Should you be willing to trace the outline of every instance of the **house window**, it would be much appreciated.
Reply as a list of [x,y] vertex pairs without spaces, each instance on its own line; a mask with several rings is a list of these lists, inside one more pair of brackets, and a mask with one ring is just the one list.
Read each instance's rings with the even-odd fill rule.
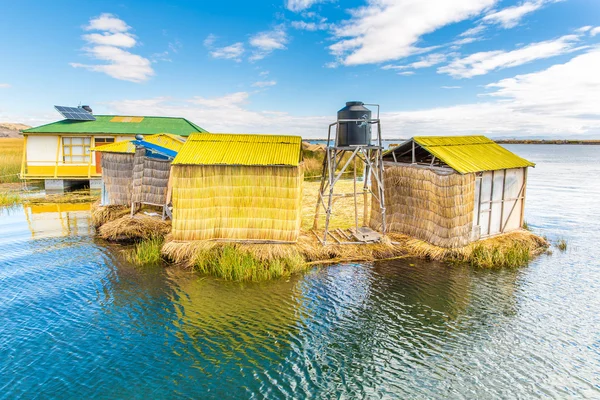
[[63,137],[63,163],[86,163],[89,161],[90,153],[90,149],[91,137]]
[[115,138],[111,137],[95,137],[94,140],[95,146],[100,146],[106,144],[113,143],[115,142]]

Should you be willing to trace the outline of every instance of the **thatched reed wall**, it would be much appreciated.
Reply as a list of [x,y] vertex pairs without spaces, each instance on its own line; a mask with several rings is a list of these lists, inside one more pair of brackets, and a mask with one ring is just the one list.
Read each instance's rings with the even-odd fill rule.
[[[433,168],[419,167],[403,164],[386,162],[384,177],[387,230],[391,232],[403,233],[441,247],[450,248],[462,247],[470,243],[473,223],[475,180],[475,174],[469,174],[461,175],[453,171],[440,171]],[[373,198],[370,224],[373,229],[381,229],[381,215],[378,201]],[[375,194],[378,182],[373,182]]]
[[106,152],[102,154],[101,162],[102,168],[102,177],[105,187],[105,191],[108,203],[104,205],[130,205],[132,196],[132,186],[133,172],[134,154],[114,153]]
[[171,161],[154,159],[145,156],[146,150],[142,148],[136,149],[134,161],[133,175],[132,201],[135,203],[148,203],[158,205],[163,205],[166,201],[166,196],[171,164]]
[[303,175],[301,167],[281,166],[194,165],[193,165],[172,165],[172,188],[173,216],[172,234],[174,240],[210,240],[215,239],[249,241],[295,242],[298,238],[301,220],[301,208]]

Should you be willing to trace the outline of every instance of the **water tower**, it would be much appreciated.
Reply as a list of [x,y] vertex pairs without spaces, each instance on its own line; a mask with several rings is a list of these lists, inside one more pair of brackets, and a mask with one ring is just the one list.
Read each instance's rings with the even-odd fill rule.
[[[373,196],[379,203],[382,214],[382,234],[386,228],[385,216],[382,154],[383,150],[379,114],[379,104],[367,104],[357,101],[346,102],[345,107],[338,111],[337,121],[329,125],[326,152],[323,167],[313,226],[313,231],[324,246],[333,239],[333,243],[342,244],[357,244],[378,242],[381,238],[381,234],[372,230],[368,226],[368,208],[369,195]],[[336,200],[345,197],[352,197],[354,204],[354,227],[346,231],[341,229],[330,229],[330,220],[335,211],[334,206]],[[350,165],[353,165],[353,193],[336,193],[336,185],[347,171]],[[364,164],[364,173],[361,193],[357,191],[357,161]],[[358,197],[362,193],[364,203],[363,224],[359,227]],[[325,226],[322,235],[318,231],[318,222],[321,209],[325,210]],[[377,106],[377,118],[372,118],[372,112],[364,106]],[[335,126],[335,135],[332,142],[332,130]],[[373,191],[373,182],[378,183]],[[373,140],[373,131],[377,133]]]

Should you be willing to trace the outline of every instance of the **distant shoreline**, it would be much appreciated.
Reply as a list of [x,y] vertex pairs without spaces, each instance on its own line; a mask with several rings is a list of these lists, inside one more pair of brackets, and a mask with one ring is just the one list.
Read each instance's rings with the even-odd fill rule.
[[562,139],[554,140],[533,140],[511,139],[500,139],[495,141],[496,143],[501,144],[547,144],[570,145],[600,145],[600,140],[560,140]]
[[[495,142],[499,144],[545,144],[568,145],[600,145],[600,139],[588,140],[578,140],[556,139],[494,139]],[[393,139],[382,139],[386,142],[391,142],[401,144],[409,139]],[[302,140],[309,142],[326,142],[327,139],[307,139]]]

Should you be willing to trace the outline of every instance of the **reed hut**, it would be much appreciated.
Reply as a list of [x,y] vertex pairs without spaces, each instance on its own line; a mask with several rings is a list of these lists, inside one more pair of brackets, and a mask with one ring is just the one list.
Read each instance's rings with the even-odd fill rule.
[[172,163],[172,235],[174,240],[214,240],[256,242],[294,242],[298,239],[301,220],[301,207],[303,178],[301,144],[301,138],[296,136],[249,135],[240,134],[197,134],[191,135]]
[[[164,180],[164,170],[167,169],[166,178],[168,182],[168,171],[170,167],[170,162],[165,168],[163,160],[159,160],[156,164],[151,161],[146,161],[146,151],[142,149],[136,151],[135,141],[131,140],[108,144],[94,148],[95,153],[101,154],[100,159],[102,167],[102,193],[101,202],[102,206],[113,205],[131,205],[134,193],[136,202],[144,202],[149,197],[144,194],[149,193],[155,194],[162,191],[166,192],[166,184]],[[164,134],[157,134],[144,137],[144,142],[177,152],[184,144],[184,138],[176,135]],[[147,162],[149,171],[145,173],[146,162]],[[155,167],[163,172],[154,172]],[[162,187],[164,182],[164,190],[155,188]],[[148,184],[148,189],[143,184],[144,182]],[[138,179],[134,185],[134,178]],[[159,163],[162,168],[158,167]],[[144,176],[148,177],[144,180]]]
[[[449,137],[439,136],[435,137],[416,137],[384,153],[384,175],[386,220],[389,231],[403,233],[441,247],[454,248],[465,246],[473,241],[522,228],[526,189],[527,168],[536,165],[516,155],[484,136],[469,136]],[[371,227],[378,230],[381,226],[381,214],[378,201],[372,202]]]

